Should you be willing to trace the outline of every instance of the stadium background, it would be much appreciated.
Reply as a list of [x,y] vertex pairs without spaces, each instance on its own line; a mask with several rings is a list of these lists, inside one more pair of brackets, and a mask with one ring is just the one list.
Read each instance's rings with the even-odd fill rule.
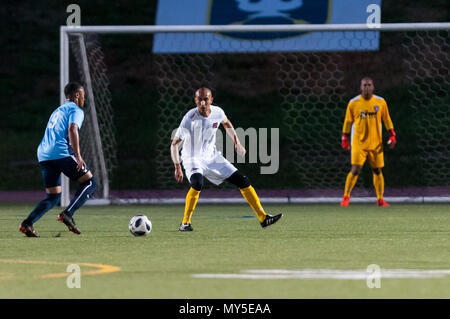
[[[44,127],[52,110],[59,105],[59,26],[66,23],[66,8],[70,1],[52,1],[40,2],[39,6],[30,2],[24,2],[19,5],[12,1],[6,1],[0,10],[3,34],[1,40],[1,80],[0,155],[0,191],[33,191],[42,189],[40,171],[36,161],[36,148],[42,137]],[[387,187],[399,189],[432,186],[444,187],[449,185],[450,157],[450,139],[448,106],[450,101],[439,99],[429,95],[427,105],[437,105],[438,111],[423,113],[411,108],[415,97],[398,62],[399,56],[395,54],[396,33],[386,33],[381,37],[380,51],[373,53],[349,53],[341,63],[351,66],[359,72],[343,72],[343,87],[337,92],[345,102],[358,93],[359,79],[366,74],[374,77],[377,94],[386,98],[398,136],[399,144],[394,151],[387,150],[385,172]],[[240,168],[247,173],[259,189],[283,189],[342,188],[349,165],[347,157],[340,151],[340,135],[346,104],[339,105],[333,115],[337,120],[333,127],[309,126],[306,120],[295,128],[298,138],[304,142],[301,151],[314,156],[314,145],[329,145],[338,165],[328,169],[327,156],[323,156],[323,164],[310,167],[291,162],[286,154],[296,150],[292,146],[292,128],[286,129],[286,118],[276,109],[286,97],[275,90],[269,76],[273,71],[265,58],[250,58],[244,54],[230,65],[224,64],[215,71],[218,79],[214,91],[217,104],[223,106],[235,125],[241,127],[280,127],[280,169],[275,178],[259,174],[259,165],[240,164]],[[155,96],[159,95],[153,75],[155,71],[151,55],[152,41],[140,41],[140,37],[128,35],[102,38],[102,45],[111,49],[105,56],[113,102],[117,149],[117,166],[112,175],[111,190],[139,190],[168,188],[156,174],[155,167],[162,165],[156,151],[160,138],[157,134],[159,122]],[[134,1],[132,6],[125,1],[115,1],[113,5],[107,1],[77,1],[81,8],[81,25],[150,25],[154,23],[157,2]],[[382,5],[382,23],[409,22],[448,22],[450,15],[446,1],[402,1],[384,1]],[[442,158],[429,158],[421,136],[427,136],[430,144],[442,143]],[[366,167],[358,185],[359,189],[372,190],[371,171]],[[186,110],[181,111],[173,125],[174,129]],[[186,184],[177,186],[174,182],[172,187],[185,188]],[[132,137],[121,132],[128,132],[133,129]],[[308,116],[325,116],[311,112]],[[442,87],[443,92],[448,92],[449,87]],[[167,140],[167,152],[171,140]],[[383,63],[387,68],[378,68]],[[169,99],[174,99],[175,91]],[[326,103],[334,103],[330,98]],[[305,184],[305,175],[309,182]]]

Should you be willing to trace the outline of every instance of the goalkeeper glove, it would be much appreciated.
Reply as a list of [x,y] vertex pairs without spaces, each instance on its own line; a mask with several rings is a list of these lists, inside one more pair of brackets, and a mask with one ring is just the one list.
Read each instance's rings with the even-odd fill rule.
[[342,148],[347,151],[349,151],[351,147],[350,142],[349,142],[347,134],[343,133],[341,139],[342,144]]
[[396,140],[396,134],[394,130],[392,129],[390,130],[389,131],[390,137],[387,142],[388,145],[392,148],[396,145],[397,141]]

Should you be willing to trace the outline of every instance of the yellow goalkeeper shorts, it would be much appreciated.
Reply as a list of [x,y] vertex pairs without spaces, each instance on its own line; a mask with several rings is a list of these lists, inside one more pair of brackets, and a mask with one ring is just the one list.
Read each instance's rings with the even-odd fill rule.
[[352,147],[351,158],[351,164],[354,165],[363,166],[367,159],[372,168],[380,168],[384,167],[384,158],[383,149],[384,148],[380,147],[374,150],[364,150],[357,147]]

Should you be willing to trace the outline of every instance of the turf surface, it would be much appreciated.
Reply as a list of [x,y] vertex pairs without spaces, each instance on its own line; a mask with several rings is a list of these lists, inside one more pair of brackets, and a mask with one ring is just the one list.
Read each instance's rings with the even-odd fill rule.
[[[306,269],[365,270],[369,264],[377,264],[383,269],[450,270],[450,205],[394,205],[385,209],[363,204],[342,208],[337,205],[266,205],[266,210],[276,213],[284,212],[281,222],[263,230],[247,205],[198,205],[193,217],[194,232],[184,233],[177,231],[183,212],[183,206],[136,206],[82,207],[74,217],[82,233],[78,236],[67,231],[64,225],[56,221],[58,210],[54,209],[46,214],[34,227],[42,238],[27,238],[17,231],[19,224],[33,207],[29,205],[0,205],[0,298],[211,298],[450,298],[450,275],[434,278],[381,278],[381,288],[368,289],[366,280],[308,279],[257,279],[195,278],[193,274],[241,274],[249,269],[265,270],[270,269],[299,270]],[[129,219],[135,214],[146,214],[151,220],[154,228],[149,236],[141,238],[132,236],[127,229]],[[67,284],[67,266],[72,263],[81,266],[81,288],[68,289]],[[99,274],[87,274],[94,271],[106,271]]]

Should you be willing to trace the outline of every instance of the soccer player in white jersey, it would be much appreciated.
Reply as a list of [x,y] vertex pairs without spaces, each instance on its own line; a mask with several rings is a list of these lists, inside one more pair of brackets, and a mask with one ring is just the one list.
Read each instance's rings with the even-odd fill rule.
[[228,135],[233,139],[236,151],[243,156],[246,152],[245,148],[241,145],[233,126],[221,108],[212,104],[213,98],[211,90],[204,87],[196,90],[195,97],[196,107],[187,112],[183,118],[171,144],[171,155],[175,170],[174,176],[177,182],[183,182],[183,174],[179,154],[179,146],[183,144],[181,159],[186,176],[191,186],[186,197],[184,218],[179,228],[180,231],[192,231],[191,218],[201,191],[204,177],[217,186],[226,180],[240,188],[241,193],[256,214],[263,229],[277,222],[284,215],[280,214],[274,216],[267,214],[261,205],[258,197],[248,178],[242,174],[226,159],[216,149],[216,132],[221,123],[224,127]]

